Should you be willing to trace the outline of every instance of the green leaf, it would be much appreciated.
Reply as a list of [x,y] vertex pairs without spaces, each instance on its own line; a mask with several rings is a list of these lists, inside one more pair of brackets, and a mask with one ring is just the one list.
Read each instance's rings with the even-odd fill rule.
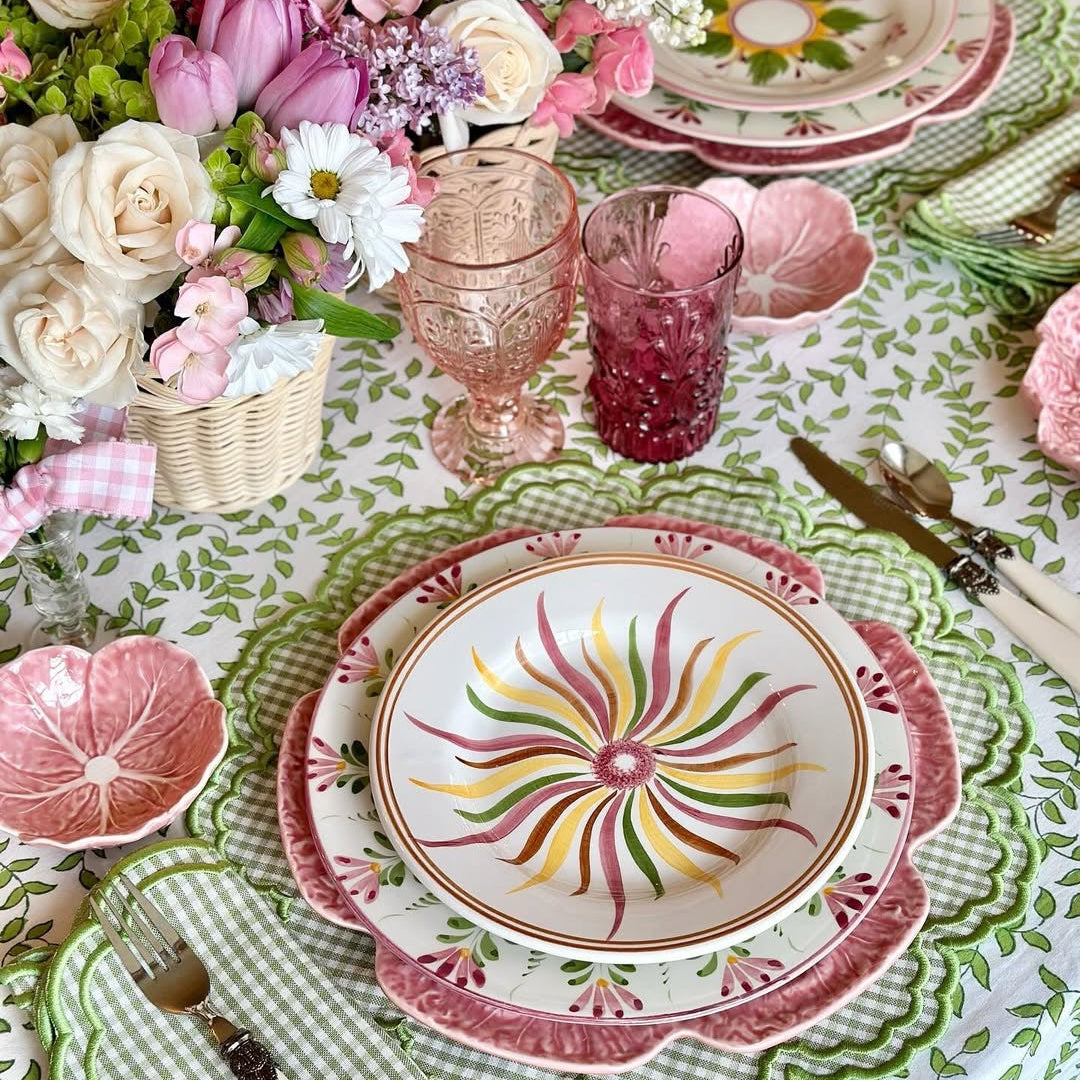
[[930,1068],[936,1074],[940,1074],[947,1064],[946,1059],[942,1051],[935,1046],[931,1051],[930,1060]]
[[752,81],[756,85],[765,84],[778,75],[786,71],[789,65],[785,57],[771,50],[765,50],[756,53],[749,58],[748,66]]
[[1069,993],[1068,985],[1062,979],[1052,972],[1046,966],[1042,965],[1039,968],[1039,974],[1042,981],[1050,990],[1059,993]]
[[287,229],[287,225],[258,210],[253,216],[235,246],[251,251],[263,253],[272,251]]
[[1049,952],[1052,946],[1046,936],[1039,932],[1034,930],[1029,930],[1021,932],[1021,937],[1027,944],[1044,952]]
[[198,621],[183,632],[185,636],[197,636],[209,632],[213,624],[208,621]]
[[966,1039],[963,1045],[963,1052],[967,1054],[972,1054],[981,1052],[989,1043],[989,1030],[985,1026],[981,1031],[977,1032]]
[[1071,899],[1069,908],[1065,916],[1066,918],[1071,919],[1080,916],[1080,894],[1076,894]]
[[231,186],[224,191],[224,195],[229,201],[261,212],[285,225],[290,229],[312,235],[317,233],[311,222],[296,218],[284,211],[273,198],[262,194],[268,185],[262,181],[254,181],[247,184]]
[[851,67],[851,61],[842,45],[835,41],[825,40],[807,41],[803,46],[802,52],[805,60],[831,70],[845,70]]
[[1054,913],[1056,906],[1054,898],[1050,892],[1044,888],[1040,888],[1034,906],[1037,913],[1044,919],[1048,918]]
[[848,34],[858,29],[867,23],[877,21],[860,12],[845,8],[831,8],[819,17],[820,21],[836,33],[842,35]]
[[689,50],[695,53],[714,56],[719,58],[726,56],[731,52],[733,45],[733,39],[731,35],[706,32],[706,39],[704,43]]
[[293,284],[294,312],[297,319],[323,319],[325,332],[338,337],[370,339],[380,341],[390,341],[400,332],[400,325],[397,321],[370,314],[337,297],[316,288]]
[[88,79],[90,87],[94,93],[106,97],[120,80],[118,72],[113,68],[99,64],[91,66],[88,72]]

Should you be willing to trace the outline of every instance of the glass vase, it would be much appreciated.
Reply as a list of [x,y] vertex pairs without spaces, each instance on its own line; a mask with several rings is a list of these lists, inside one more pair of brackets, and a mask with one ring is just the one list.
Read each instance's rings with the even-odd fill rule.
[[42,618],[33,631],[29,645],[34,648],[48,643],[71,645],[86,649],[91,647],[95,633],[95,622],[89,611],[89,596],[77,559],[76,535],[78,518],[73,512],[53,513],[40,527],[24,534],[14,547],[13,551],[30,591],[31,602]]

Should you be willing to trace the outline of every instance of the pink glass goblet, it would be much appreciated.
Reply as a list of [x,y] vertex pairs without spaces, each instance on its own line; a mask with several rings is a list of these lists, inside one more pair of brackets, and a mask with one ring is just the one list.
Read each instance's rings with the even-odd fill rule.
[[594,370],[589,383],[600,438],[616,452],[642,462],[665,462],[680,459],[702,448],[714,430],[727,360],[727,343],[744,240],[738,220],[720,201],[693,189],[652,185],[612,195],[596,206],[587,219],[583,232],[585,293]]
[[522,393],[522,388],[563,340],[575,302],[580,246],[576,197],[567,178],[550,164],[521,151],[497,149],[475,149],[441,156],[424,163],[419,175],[439,178],[439,193],[426,209],[426,224],[421,240],[409,247],[410,269],[399,277],[399,298],[412,332],[439,367],[465,386],[467,393],[440,409],[432,429],[433,452],[446,467],[466,481],[487,484],[513,464],[551,460],[563,449],[564,431],[560,416],[548,402]]

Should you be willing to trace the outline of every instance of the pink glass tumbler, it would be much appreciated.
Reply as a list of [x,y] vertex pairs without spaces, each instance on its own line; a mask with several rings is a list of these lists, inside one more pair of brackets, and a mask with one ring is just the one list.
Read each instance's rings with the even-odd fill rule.
[[617,453],[645,463],[678,460],[702,448],[714,430],[727,359],[727,341],[744,243],[739,222],[722,203],[694,189],[652,185],[612,195],[596,206],[586,221],[583,234],[585,294],[594,369],[589,384],[600,438]]

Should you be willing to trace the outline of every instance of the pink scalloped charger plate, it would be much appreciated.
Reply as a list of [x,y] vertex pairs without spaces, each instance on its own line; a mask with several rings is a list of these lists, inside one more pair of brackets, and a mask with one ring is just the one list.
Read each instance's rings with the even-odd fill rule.
[[998,84],[1012,55],[1014,44],[1014,19],[1008,8],[998,3],[995,7],[991,42],[984,57],[961,87],[945,100],[922,115],[872,134],[826,144],[797,147],[740,146],[696,138],[683,132],[670,131],[626,113],[613,103],[598,117],[581,116],[582,123],[619,142],[635,149],[662,152],[688,152],[715,168],[734,173],[755,174],[801,173],[859,165],[895,155],[910,145],[917,131],[924,126],[943,123],[970,115],[984,103]]
[[[693,1038],[722,1049],[748,1053],[785,1041],[835,1011],[873,982],[907,948],[925,919],[930,899],[910,856],[916,848],[947,825],[960,803],[960,767],[948,715],[928,673],[902,635],[884,623],[853,624],[880,661],[898,696],[913,750],[914,796],[908,838],[891,878],[844,941],[805,973],[757,998],[712,1015],[671,1022],[603,1025],[535,1017],[521,1010],[481,1001],[408,962],[376,935],[376,977],[385,994],[403,1011],[458,1042],[516,1061],[559,1070],[616,1073],[640,1065],[677,1038]],[[317,912],[339,925],[367,932],[327,871],[311,833],[306,804],[305,757],[312,714],[319,695],[317,691],[298,701],[287,721],[279,751],[278,808],[285,853],[302,895]],[[618,518],[607,524],[655,529],[692,537],[696,534],[740,549],[769,562],[799,586],[822,593],[825,586],[817,567],[780,545],[738,532],[657,515]],[[420,583],[452,568],[458,561],[500,543],[533,535],[528,530],[517,529],[470,541],[413,568],[375,594],[344,623],[338,636],[343,652],[373,618]]]
[[223,756],[227,745],[225,713],[193,655],[160,638],[134,636],[115,640],[93,655],[72,646],[54,646],[27,652],[0,671],[0,828],[29,843],[76,849],[111,847],[139,839],[170,823],[189,806]]

